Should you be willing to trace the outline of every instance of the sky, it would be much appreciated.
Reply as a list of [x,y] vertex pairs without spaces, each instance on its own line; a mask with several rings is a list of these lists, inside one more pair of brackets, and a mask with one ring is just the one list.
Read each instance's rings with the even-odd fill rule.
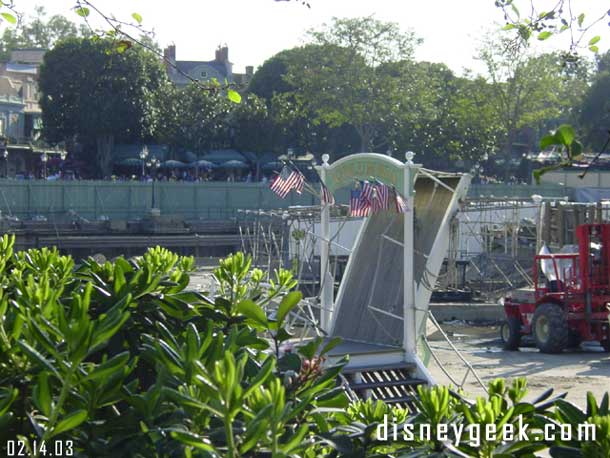
[[[494,0],[309,0],[311,9],[297,1],[253,0],[176,0],[172,1],[150,0],[92,0],[95,5],[120,19],[131,20],[131,14],[137,11],[143,18],[143,26],[148,30],[154,30],[158,42],[163,47],[169,44],[176,44],[178,60],[212,60],[219,44],[228,44],[229,58],[234,64],[234,72],[243,72],[246,65],[257,67],[278,52],[305,43],[305,31],[331,21],[333,17],[353,17],[374,15],[377,19],[399,23],[403,30],[412,30],[424,42],[416,50],[416,59],[444,63],[460,75],[465,67],[477,73],[484,71],[482,63],[474,58],[483,33],[499,29],[503,18],[500,10],[494,6]],[[17,11],[27,14],[37,5],[43,5],[49,14],[62,14],[77,22],[81,19],[72,11],[76,0],[14,0]],[[605,0],[573,0],[574,4],[589,17],[601,14]],[[593,30],[603,36],[599,46],[601,51],[607,50],[610,43],[610,30],[608,17]],[[566,45],[566,40],[554,38],[544,43],[546,51]],[[530,0],[514,0],[524,11]],[[557,0],[534,0],[537,5],[549,5]]]

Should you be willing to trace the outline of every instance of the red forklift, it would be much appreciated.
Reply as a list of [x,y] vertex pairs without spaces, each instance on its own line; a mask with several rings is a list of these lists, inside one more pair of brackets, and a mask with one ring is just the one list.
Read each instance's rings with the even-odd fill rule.
[[540,254],[535,256],[533,270],[534,287],[515,290],[504,301],[506,320],[502,327],[501,333],[505,350],[518,350],[523,336],[531,336],[539,350],[545,353],[559,353],[570,347],[576,347],[582,342],[597,341],[605,351],[610,351],[610,224],[584,224],[575,228],[579,251],[572,253]]

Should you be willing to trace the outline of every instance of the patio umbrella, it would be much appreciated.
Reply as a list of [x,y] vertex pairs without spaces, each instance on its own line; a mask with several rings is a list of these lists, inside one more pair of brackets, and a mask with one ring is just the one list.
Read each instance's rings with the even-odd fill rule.
[[127,158],[122,160],[117,164],[120,165],[124,166],[137,167],[135,166],[141,167],[142,163],[141,159],[135,158]]
[[204,155],[203,159],[211,161],[217,163],[221,163],[232,160],[245,161],[246,159],[244,155],[234,150],[219,150],[215,151],[211,151]]
[[182,162],[174,160],[168,160],[163,162],[160,166],[162,168],[182,168],[186,167],[186,164]]
[[272,162],[268,162],[263,165],[262,164],[262,169],[266,171],[274,170],[278,170],[282,169],[283,165],[283,163],[279,161],[270,161]]
[[216,167],[216,164],[207,160],[201,159],[202,160],[195,161],[190,164],[190,167],[195,168],[207,169],[211,169]]
[[223,169],[224,168],[231,169],[246,169],[250,167],[245,163],[245,162],[237,160],[230,160],[222,164]]

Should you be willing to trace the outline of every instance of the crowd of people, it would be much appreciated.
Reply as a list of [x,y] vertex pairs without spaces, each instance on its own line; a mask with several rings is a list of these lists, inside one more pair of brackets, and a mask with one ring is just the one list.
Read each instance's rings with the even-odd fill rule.
[[[154,175],[148,171],[144,174],[140,173],[133,173],[129,170],[119,170],[115,173],[104,177],[103,180],[108,181],[139,181],[150,182],[154,180],[164,182],[203,182],[216,181],[239,182],[267,182],[277,173],[274,171],[260,171],[257,178],[257,170],[227,170],[215,169],[201,170],[197,172],[191,169],[174,169],[172,170],[158,170]],[[31,180],[64,181],[95,179],[96,178],[83,175],[77,170],[51,170],[42,170],[38,173],[30,172],[18,172],[12,178],[18,180]]]
[[216,181],[239,182],[268,182],[270,178],[275,173],[264,173],[260,172],[257,180],[256,170],[239,171],[207,170],[196,172],[189,169],[182,170],[178,169],[173,170],[159,171],[155,174],[147,173],[143,175],[130,174],[115,174],[105,178],[105,180],[114,181],[142,181],[149,182],[153,181],[170,182],[175,182],[179,181],[186,182],[203,182]]

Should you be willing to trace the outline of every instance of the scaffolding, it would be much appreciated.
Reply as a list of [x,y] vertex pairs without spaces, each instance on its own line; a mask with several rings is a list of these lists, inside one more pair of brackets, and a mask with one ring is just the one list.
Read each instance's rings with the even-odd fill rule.
[[[296,206],[274,210],[239,210],[237,219],[241,241],[242,250],[251,254],[253,265],[271,274],[279,267],[291,270],[299,283],[299,287],[305,297],[316,298],[320,290],[320,255],[318,247],[321,212],[321,206]],[[348,217],[348,208],[345,204],[332,207],[331,214],[330,263],[336,289],[343,275],[347,260],[351,252],[350,239],[345,244],[340,243],[346,238],[344,232],[347,226],[350,230],[350,235],[357,233],[362,223],[362,219]]]
[[436,286],[436,291],[455,292],[469,292],[468,300],[487,302],[497,302],[511,290],[522,287],[532,286],[532,261],[544,244],[553,251],[558,250],[565,245],[575,243],[575,228],[580,224],[610,221],[610,202],[586,203],[569,202],[561,199],[542,199],[535,195],[533,199],[495,199],[491,198],[469,199],[462,204],[459,214],[451,228],[449,249],[443,270],[439,276]]

